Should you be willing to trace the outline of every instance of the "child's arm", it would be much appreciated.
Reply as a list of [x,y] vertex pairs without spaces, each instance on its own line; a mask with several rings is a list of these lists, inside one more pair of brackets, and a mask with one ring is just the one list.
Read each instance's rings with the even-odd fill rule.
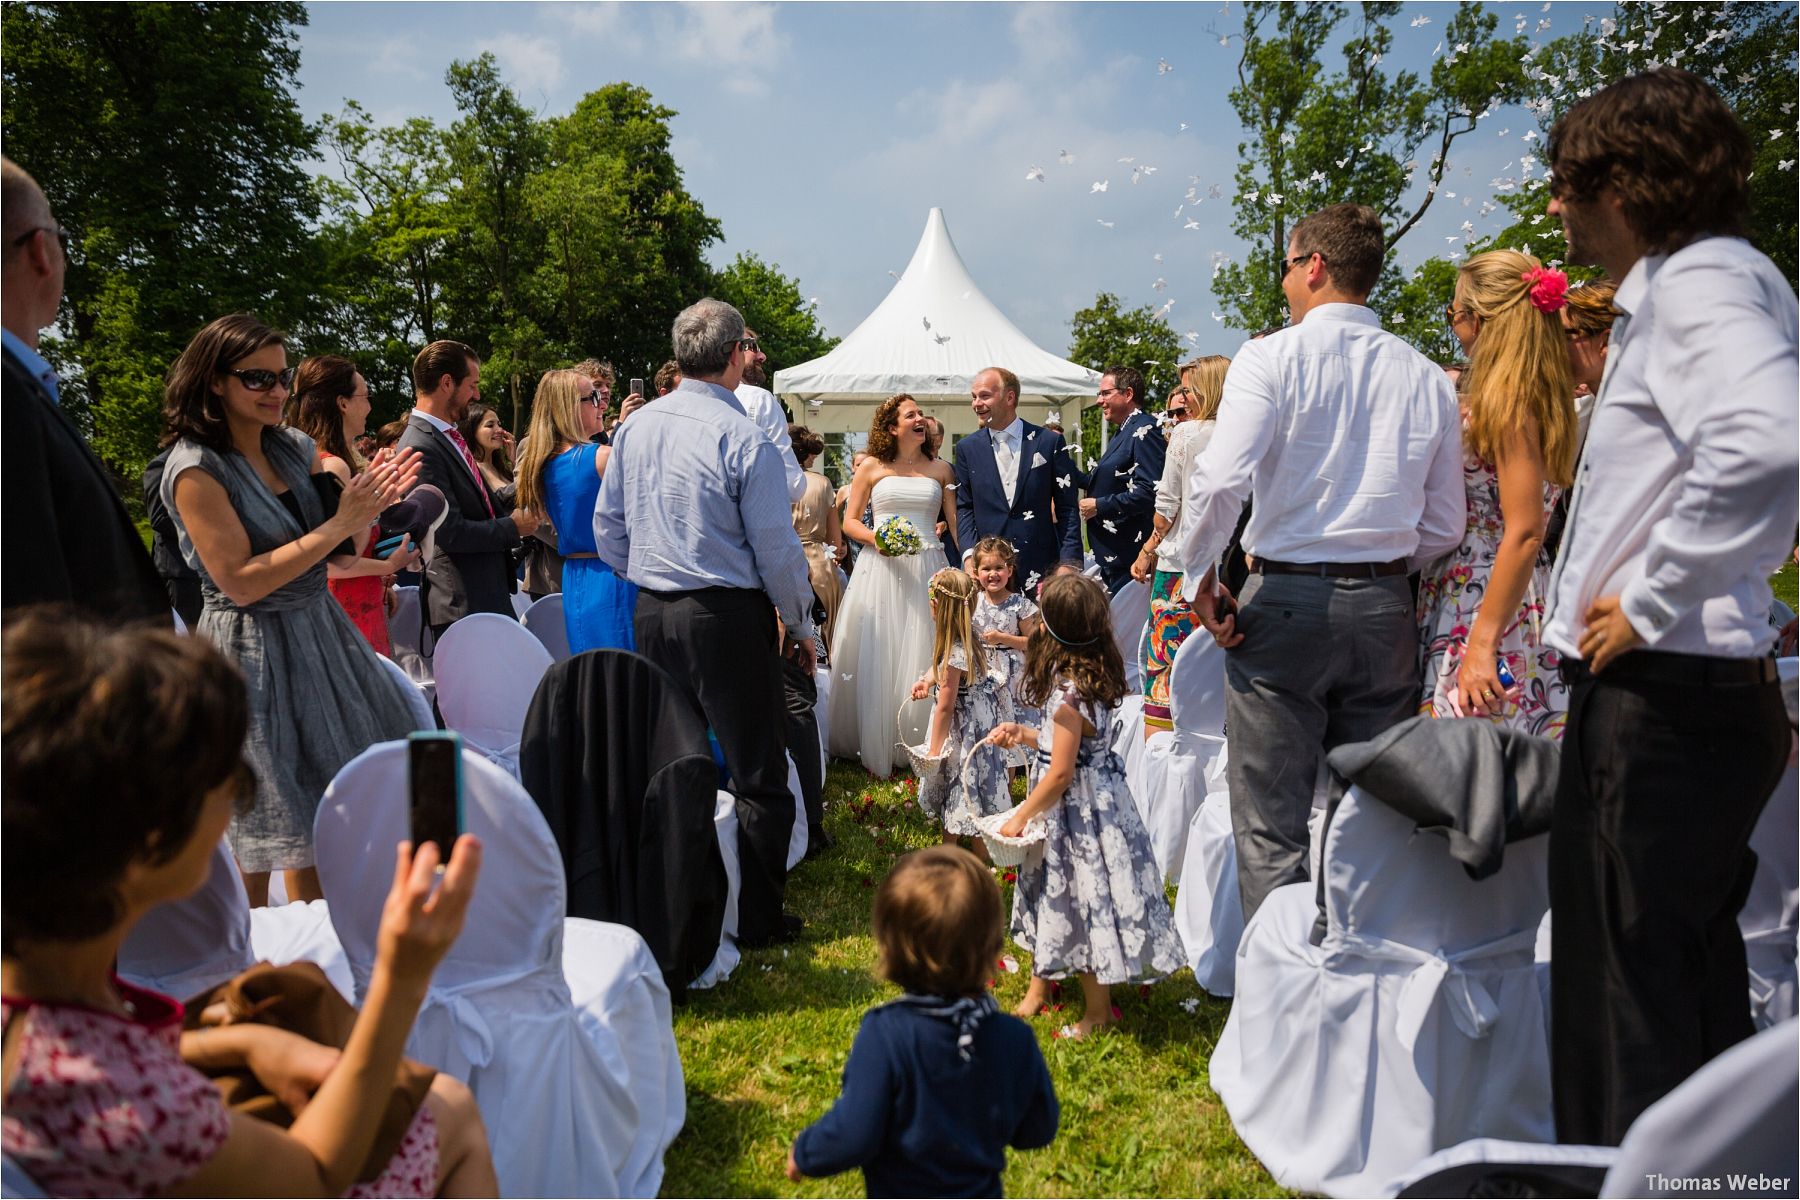
[[841,1095],[830,1111],[798,1135],[789,1153],[790,1179],[801,1176],[824,1177],[865,1165],[879,1152],[886,1129],[892,1097],[897,1087],[884,1038],[871,1031],[867,1015],[854,1040],[844,1069]]
[[934,756],[941,752],[948,733],[960,687],[962,672],[960,668],[946,664],[943,670],[943,678],[939,686],[931,720],[928,748],[930,755]]
[[1041,1053],[1033,1040],[1030,1047],[1033,1052],[1033,1079],[1031,1099],[1011,1137],[1010,1144],[1018,1149],[1027,1150],[1047,1146],[1054,1138],[1059,1126],[1060,1107],[1048,1070]]
[[995,727],[989,734],[986,740],[991,744],[1004,748],[1010,748],[1022,745],[1028,746],[1035,750],[1039,745],[1039,731],[1032,727],[1014,722],[1007,722]]
[[1029,639],[1025,634],[1013,635],[1006,634],[997,630],[988,630],[981,635],[984,644],[992,646],[999,646],[1022,651],[1026,648]]
[[1040,776],[1030,795],[1000,831],[1003,836],[1016,837],[1023,832],[1028,821],[1053,807],[1060,799],[1073,778],[1082,732],[1082,718],[1074,704],[1065,703],[1057,709],[1053,719],[1053,735],[1050,765]]

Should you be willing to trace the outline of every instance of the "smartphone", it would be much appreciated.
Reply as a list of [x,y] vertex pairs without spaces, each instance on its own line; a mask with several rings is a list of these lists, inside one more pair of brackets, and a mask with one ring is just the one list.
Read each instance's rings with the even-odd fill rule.
[[410,733],[408,741],[408,758],[411,836],[415,852],[428,841],[437,843],[442,861],[447,861],[457,838],[463,830],[462,773],[462,739],[455,732],[432,731]]
[[645,394],[644,388],[645,382],[642,378],[631,378],[629,385],[629,393],[640,396]]

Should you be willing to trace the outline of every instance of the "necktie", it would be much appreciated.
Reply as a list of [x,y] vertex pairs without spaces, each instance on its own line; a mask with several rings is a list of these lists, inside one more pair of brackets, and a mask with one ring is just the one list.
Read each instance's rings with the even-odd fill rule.
[[489,516],[494,517],[495,513],[489,493],[475,460],[464,438],[457,429],[452,428],[445,431],[450,440],[457,446],[464,461],[474,478]]
[[1009,505],[1013,503],[1017,472],[1016,457],[1012,449],[1011,440],[1005,433],[998,431],[990,431],[997,469],[1006,499]]

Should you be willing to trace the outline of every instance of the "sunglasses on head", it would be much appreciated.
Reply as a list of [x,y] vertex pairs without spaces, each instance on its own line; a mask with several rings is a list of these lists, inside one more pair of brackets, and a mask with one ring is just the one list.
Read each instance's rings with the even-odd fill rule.
[[238,379],[245,389],[252,392],[265,392],[271,390],[278,381],[284,389],[291,390],[296,373],[297,368],[290,366],[279,372],[259,368],[243,369],[225,369],[220,372]]

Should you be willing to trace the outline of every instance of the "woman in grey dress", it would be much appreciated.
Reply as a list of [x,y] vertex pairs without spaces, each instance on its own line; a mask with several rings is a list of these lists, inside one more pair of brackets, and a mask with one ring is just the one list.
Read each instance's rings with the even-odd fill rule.
[[199,333],[170,368],[163,405],[171,450],[161,485],[163,498],[176,523],[183,557],[200,575],[204,609],[196,629],[237,663],[249,683],[250,733],[244,753],[258,780],[254,806],[231,822],[230,839],[253,904],[267,903],[269,871],[286,870],[290,899],[320,898],[311,830],[324,789],[342,765],[374,742],[403,737],[413,726],[404,700],[353,623],[326,589],[326,561],[410,487],[417,474],[416,453],[395,457],[361,472],[343,491],[335,515],[328,517],[311,477],[323,470],[311,438],[279,423],[292,379],[282,335],[244,314],[217,319]]

